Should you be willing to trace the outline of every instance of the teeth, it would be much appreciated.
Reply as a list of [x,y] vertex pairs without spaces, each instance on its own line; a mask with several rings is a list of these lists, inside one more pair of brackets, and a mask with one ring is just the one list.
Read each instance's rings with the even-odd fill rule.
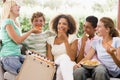
[[88,36],[90,35],[86,34],[87,37],[90,37]]

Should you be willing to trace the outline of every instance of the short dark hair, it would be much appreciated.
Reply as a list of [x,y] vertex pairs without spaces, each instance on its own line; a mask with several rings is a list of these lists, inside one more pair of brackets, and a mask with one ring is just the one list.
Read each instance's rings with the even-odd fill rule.
[[94,29],[95,28],[97,27],[98,18],[94,16],[88,16],[86,19],[87,22],[90,22]]

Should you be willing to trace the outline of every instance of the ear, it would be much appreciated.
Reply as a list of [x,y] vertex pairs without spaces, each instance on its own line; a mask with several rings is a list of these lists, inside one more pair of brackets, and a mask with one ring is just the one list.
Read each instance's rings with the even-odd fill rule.
[[110,32],[110,28],[108,26],[106,29],[106,32]]

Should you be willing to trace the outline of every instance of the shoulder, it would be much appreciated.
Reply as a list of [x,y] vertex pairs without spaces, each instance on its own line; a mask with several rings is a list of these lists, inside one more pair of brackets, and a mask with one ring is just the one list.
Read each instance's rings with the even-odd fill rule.
[[4,21],[3,19],[1,26],[4,27],[9,24],[13,25],[14,21],[13,23],[13,20],[9,19],[5,19]]
[[97,39],[93,40],[92,44],[96,44],[95,45],[101,42],[102,40],[102,38]]
[[8,19],[6,19],[2,21],[3,24],[10,23],[8,24],[13,23],[13,20],[9,19]]
[[6,19],[2,21],[1,24],[1,29],[4,30],[6,26],[6,25],[11,24],[9,25],[14,25],[14,24],[13,20],[9,19]]
[[69,42],[70,43],[71,43],[76,40],[78,39],[76,35],[77,34],[71,34],[73,35],[69,35],[69,40],[68,38]]
[[44,34],[48,34],[46,35],[52,36],[56,35],[56,34],[49,30],[47,30],[42,33]]
[[116,48],[119,47],[120,47],[120,37],[113,37],[113,44]]
[[120,37],[113,37],[113,41],[120,41]]
[[56,36],[51,36],[53,37],[49,37],[47,40],[47,43],[52,44],[53,43]]

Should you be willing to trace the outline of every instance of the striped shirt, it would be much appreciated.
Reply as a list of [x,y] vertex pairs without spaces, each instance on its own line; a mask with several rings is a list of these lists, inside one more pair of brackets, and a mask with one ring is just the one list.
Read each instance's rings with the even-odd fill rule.
[[45,56],[46,56],[46,43],[47,39],[51,36],[55,36],[55,34],[48,30],[47,31],[37,34],[32,33],[28,38],[24,40],[23,44],[27,49],[31,50],[35,50],[35,51],[40,53]]

